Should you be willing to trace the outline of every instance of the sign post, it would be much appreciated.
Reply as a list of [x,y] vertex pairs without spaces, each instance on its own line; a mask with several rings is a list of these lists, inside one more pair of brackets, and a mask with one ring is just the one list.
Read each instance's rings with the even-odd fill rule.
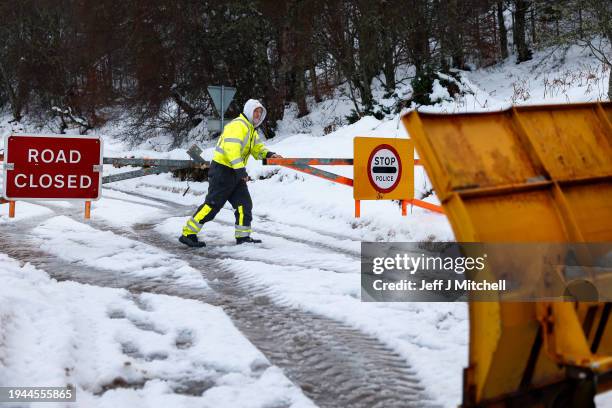
[[208,125],[209,129],[212,129],[222,131],[224,126],[224,114],[227,110],[236,92],[236,88],[232,87],[227,87],[222,85],[220,86],[208,86],[208,91],[213,101],[214,106],[219,114],[220,120],[209,120]]
[[6,149],[3,174],[4,178],[3,195],[9,201],[20,200],[29,201],[40,200],[79,200],[88,201],[97,200],[101,197],[102,160],[102,140],[93,136],[71,136],[11,135],[5,137],[5,145]]
[[355,137],[354,142],[354,184],[355,216],[360,217],[360,200],[402,200],[402,215],[406,215],[406,206],[408,202],[414,199],[414,149],[410,139],[375,138],[366,137]]

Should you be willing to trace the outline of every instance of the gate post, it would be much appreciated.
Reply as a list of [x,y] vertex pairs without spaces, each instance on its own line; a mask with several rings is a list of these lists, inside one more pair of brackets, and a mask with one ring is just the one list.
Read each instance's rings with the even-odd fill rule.
[[91,215],[91,201],[85,201],[85,216],[84,214],[85,219],[90,219]]

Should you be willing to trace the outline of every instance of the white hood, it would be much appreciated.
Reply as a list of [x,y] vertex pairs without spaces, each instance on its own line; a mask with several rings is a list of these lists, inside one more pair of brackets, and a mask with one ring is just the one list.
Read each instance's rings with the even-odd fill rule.
[[[265,119],[267,111],[265,107],[256,99],[249,99],[244,106],[243,113],[246,118],[255,126],[253,127],[258,127]],[[258,123],[254,123],[253,118],[253,113],[255,109],[260,107],[263,111]]]

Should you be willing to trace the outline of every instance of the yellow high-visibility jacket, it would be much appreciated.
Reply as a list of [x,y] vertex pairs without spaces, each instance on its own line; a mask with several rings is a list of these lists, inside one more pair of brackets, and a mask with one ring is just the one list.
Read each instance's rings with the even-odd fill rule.
[[246,170],[244,169],[248,161],[250,155],[259,160],[266,158],[270,152],[260,140],[258,132],[242,113],[237,118],[233,120],[225,126],[222,134],[217,143],[213,157],[213,161],[236,170],[240,177],[246,176]]

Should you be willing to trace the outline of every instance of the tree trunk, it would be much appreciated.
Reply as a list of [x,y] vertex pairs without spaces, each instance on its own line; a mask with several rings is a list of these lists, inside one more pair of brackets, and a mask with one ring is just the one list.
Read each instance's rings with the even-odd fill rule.
[[452,61],[451,63],[454,68],[465,69],[465,61],[463,45],[463,32],[464,22],[460,21],[458,5],[457,0],[449,0],[448,3],[449,30],[447,33],[450,37],[450,44]]
[[390,38],[389,34],[383,29],[382,37],[383,35],[383,47],[382,51],[383,59],[383,72],[385,76],[385,87],[388,92],[392,92],[396,89],[395,73],[394,50],[394,46],[393,42]]
[[359,90],[362,105],[365,111],[369,111],[373,106],[373,97],[371,89],[371,81],[368,80],[368,76],[364,69],[362,68],[359,76],[354,79],[355,83]]
[[516,31],[515,14],[513,11],[511,14],[511,21],[512,32],[513,44],[513,51],[517,50],[516,49]]
[[409,3],[408,7],[413,11],[410,14],[410,29],[408,33],[408,50],[411,61],[415,66],[416,72],[417,77],[423,72],[430,61],[429,37],[428,32],[429,27],[424,23],[427,19],[425,13],[427,5],[425,1],[419,0],[414,0]]
[[315,101],[316,102],[318,103],[322,101],[319,91],[318,79],[317,77],[316,70],[316,66],[313,62],[309,70],[310,81],[312,86],[312,90]]
[[390,93],[394,92],[396,87],[395,72],[396,67],[395,56],[395,48],[397,43],[396,38],[396,28],[393,24],[397,24],[393,17],[389,15],[388,6],[382,1],[378,3],[378,11],[379,17],[376,21],[375,31],[379,33],[381,45],[379,50],[382,63],[382,68],[385,78],[385,87],[387,92]]
[[355,108],[355,112],[359,115],[359,117],[363,116],[356,96],[353,84],[354,82],[350,80],[347,80],[348,85],[349,89],[350,98]]
[[608,91],[608,97],[609,101],[612,101],[612,65],[609,65],[609,72]]
[[530,4],[525,0],[515,0],[515,13],[514,11],[515,28],[514,32],[515,36],[515,42],[517,49],[517,63],[523,62],[531,59],[532,53],[527,45],[525,36],[526,26],[526,13]]
[[3,81],[5,85],[4,87],[7,94],[10,102],[13,119],[19,122],[22,117],[21,110],[22,112],[22,105],[20,100],[17,96],[8,76],[5,71],[3,66],[0,63],[0,72]]
[[[291,45],[292,35],[292,30],[290,18],[282,20],[278,35],[278,74],[279,82],[276,90],[278,97],[284,101],[286,101],[291,98],[291,78],[292,70],[291,55],[292,49]],[[285,14],[290,13],[289,2],[285,4]]]
[[300,66],[296,68],[296,82],[295,97],[297,102],[298,108],[298,118],[307,115],[309,112],[306,100],[305,77],[305,70]]
[[357,27],[358,41],[358,75],[357,80],[363,107],[367,111],[373,108],[373,97],[371,89],[372,81],[379,72],[378,47],[375,23],[368,18],[366,13],[355,17]]
[[532,44],[536,44],[537,40],[536,39],[535,17],[535,4],[533,4],[531,8],[530,14],[531,34],[532,40]]
[[500,46],[501,58],[505,60],[508,56],[507,31],[505,24],[503,12],[503,0],[497,0],[497,16],[499,28],[499,34]]
[[578,9],[579,25],[579,29],[578,33],[580,38],[584,37],[583,36],[583,22],[582,9],[582,5],[579,1],[578,5]]

